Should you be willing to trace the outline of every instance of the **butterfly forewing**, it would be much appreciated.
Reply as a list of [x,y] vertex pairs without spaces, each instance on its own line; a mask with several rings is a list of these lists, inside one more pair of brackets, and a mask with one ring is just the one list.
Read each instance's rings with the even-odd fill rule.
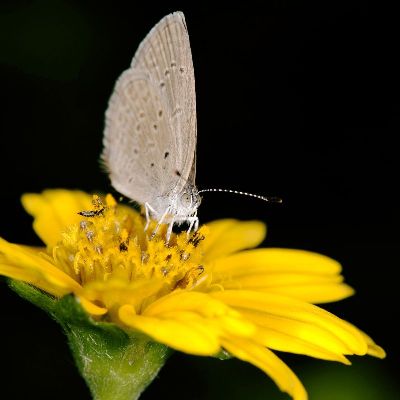
[[169,193],[180,193],[187,182],[194,183],[195,168],[196,128],[195,89],[193,67],[189,39],[183,14],[178,12],[164,17],[150,32],[140,45],[131,64],[131,68],[124,72],[117,82],[107,110],[103,158],[108,169],[113,186],[123,194],[141,203],[150,202],[157,196],[168,197]]
[[168,106],[167,110],[173,134],[177,144],[176,150],[178,163],[176,167],[183,178],[177,181],[178,188],[183,187],[189,177],[194,161],[194,155],[196,147],[196,113],[194,72],[189,38],[184,16],[180,11],[164,17],[151,31],[139,47],[132,61],[131,67],[146,71],[151,81],[160,88],[160,93]]

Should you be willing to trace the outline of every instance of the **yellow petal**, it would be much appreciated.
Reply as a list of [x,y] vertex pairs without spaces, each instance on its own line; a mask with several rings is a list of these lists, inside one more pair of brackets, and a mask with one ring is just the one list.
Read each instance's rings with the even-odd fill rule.
[[256,273],[252,274],[251,271],[247,274],[240,275],[236,277],[228,277],[227,274],[221,275],[213,274],[213,283],[220,284],[226,289],[242,289],[260,291],[279,294],[312,303],[326,303],[341,300],[354,294],[354,290],[346,284],[342,283],[343,277],[340,275],[320,275],[309,273]]
[[338,346],[337,340],[323,330],[319,328],[295,321],[291,323],[281,319],[277,319],[267,313],[242,308],[241,312],[243,316],[254,324],[257,328],[255,339],[259,343],[271,349],[275,350],[307,355],[313,357],[333,361],[338,361],[348,365],[350,364],[349,360],[341,353],[347,350],[340,341]]
[[368,345],[368,354],[375,357],[382,359],[386,357],[386,353],[384,349],[378,345],[373,342],[369,342]]
[[360,332],[364,338],[368,346],[368,349],[367,354],[382,359],[386,357],[386,353],[384,349],[375,343],[371,337],[364,332],[360,330]]
[[82,218],[77,214],[79,211],[91,209],[93,207],[91,203],[91,196],[83,192],[59,189],[46,190],[41,194],[28,193],[23,195],[21,201],[26,211],[34,217],[34,221],[33,226],[36,233],[46,245],[52,247],[60,240],[60,233],[67,226],[78,222]]
[[196,311],[169,311],[157,316],[157,318],[161,318],[164,320],[172,320],[179,321],[183,323],[190,323],[194,322],[203,327],[208,329],[213,332],[216,336],[220,337],[228,335],[233,335],[243,337],[252,337],[256,332],[256,327],[249,321],[243,318],[239,315],[224,315],[205,318],[197,313]]
[[302,250],[275,248],[264,248],[245,251],[219,259],[215,263],[213,273],[219,275],[227,274],[231,278],[243,275],[268,272],[273,273],[281,273],[285,272],[290,273],[301,273],[323,275],[335,275],[341,273],[341,265],[336,261],[330,258],[320,254]]
[[262,370],[273,379],[282,392],[287,392],[295,400],[307,400],[307,394],[303,386],[295,374],[291,371],[289,367],[280,360],[277,356],[267,349],[249,340],[230,337],[221,341],[223,346],[229,353],[242,360],[249,362]]
[[148,280],[143,280],[132,282],[113,279],[105,281],[95,281],[86,284],[83,289],[83,293],[86,298],[94,301],[95,300],[105,305],[105,307],[109,309],[125,304],[130,304],[137,310],[143,306],[143,302],[150,298],[150,302],[157,294],[162,287],[164,281],[156,279]]
[[319,284],[297,285],[292,285],[270,288],[267,289],[268,292],[290,297],[307,302],[315,304],[329,303],[341,300],[353,295],[355,293],[354,289],[346,284],[342,283],[334,284]]
[[155,318],[136,314],[134,308],[130,305],[121,306],[118,314],[121,321],[128,326],[135,329],[143,332],[157,341],[165,344],[177,350],[191,354],[200,355],[213,355],[219,352],[220,346],[216,331],[195,321],[189,321],[187,320],[183,322],[178,320]]
[[[319,285],[326,284],[334,284],[342,282],[343,277],[339,275],[318,275],[312,274],[290,273],[270,273],[266,273],[244,274],[235,278],[226,280],[221,282],[225,288],[236,287],[234,288],[262,289],[277,288],[286,286],[315,284]],[[216,276],[213,273],[214,281]]]
[[264,223],[257,221],[249,221],[243,222],[232,219],[225,219],[212,222],[206,225],[210,231],[204,243],[205,260],[214,260],[219,257],[223,256],[245,249],[254,247],[258,245],[264,240],[266,233],[266,227]]
[[242,318],[240,314],[223,303],[203,293],[187,291],[178,291],[170,294],[159,299],[151,304],[143,311],[143,315],[148,316],[166,319],[179,319],[181,315],[187,315],[185,316],[192,319],[197,319],[199,323],[206,324],[208,323],[220,332],[228,332],[241,336],[251,336],[255,331],[255,326],[248,321]]
[[260,291],[265,291],[295,298],[312,303],[322,303],[340,300],[354,294],[353,289],[342,283],[343,278],[340,274],[341,266],[338,262],[328,257],[315,253],[301,250],[271,248],[245,251],[216,260],[213,264],[213,280],[216,284],[220,283],[225,289],[248,289]]
[[210,293],[211,296],[220,300],[231,306],[236,308],[243,313],[247,310],[259,311],[265,313],[265,324],[269,324],[267,327],[285,332],[291,331],[293,335],[309,341],[313,341],[321,347],[338,354],[353,354],[364,355],[367,351],[367,345],[362,335],[358,329],[330,313],[316,306],[290,298],[269,293],[250,291],[225,290],[227,291],[215,292]]
[[88,313],[92,315],[99,316],[103,315],[107,313],[107,308],[98,306],[92,302],[81,296],[77,297],[77,298],[80,303],[81,304],[83,309]]
[[37,271],[27,270],[11,265],[0,263],[0,275],[6,276],[13,279],[22,281],[31,284],[36,287],[43,290],[48,293],[52,295],[57,297],[61,297],[69,292],[63,288],[49,284],[46,280],[43,279]]
[[231,309],[224,303],[215,299],[204,293],[189,291],[175,291],[168,295],[161,298],[149,305],[142,313],[148,316],[157,316],[170,311],[194,311],[207,318],[230,314],[233,315],[238,315],[238,313]]
[[0,239],[0,250],[3,254],[3,259],[7,258],[7,263],[23,270],[31,271],[35,272],[51,285],[56,286],[55,291],[62,290],[64,293],[73,292],[79,293],[82,288],[79,284],[68,275],[59,269],[29,248],[10,243],[1,238]]
[[[40,252],[44,249],[17,245],[9,243],[0,238],[0,251],[4,251],[0,256],[0,274],[14,279],[26,282],[56,297],[61,297],[71,292],[82,293],[82,287],[61,271],[44,259],[40,257]],[[89,313],[93,315],[104,315],[108,309],[96,305],[87,299],[81,296],[79,299],[84,309]],[[7,265],[6,262],[11,262],[15,264]]]

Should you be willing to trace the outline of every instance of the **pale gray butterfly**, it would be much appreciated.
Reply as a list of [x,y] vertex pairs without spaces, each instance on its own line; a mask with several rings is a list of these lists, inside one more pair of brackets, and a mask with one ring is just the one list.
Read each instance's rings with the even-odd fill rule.
[[196,107],[194,71],[188,33],[183,13],[175,12],[163,18],[150,32],[140,45],[129,68],[117,80],[106,114],[106,123],[103,142],[104,146],[102,158],[109,173],[113,187],[122,194],[144,205],[147,219],[146,230],[151,217],[158,221],[154,234],[162,223],[168,224],[167,237],[168,242],[174,224],[189,223],[189,232],[198,228],[197,210],[201,200],[195,184],[196,162]]
[[198,191],[195,185],[196,163],[196,145],[197,137],[195,83],[192,58],[188,33],[183,13],[175,12],[163,18],[150,32],[140,45],[128,69],[118,79],[107,110],[102,159],[109,172],[111,183],[117,191],[144,206],[147,220],[146,230],[152,217],[158,222],[152,236],[154,236],[162,223],[168,224],[166,239],[169,241],[174,224],[189,223],[188,233],[198,228],[197,210],[201,201],[200,192],[227,192],[245,195],[268,201],[281,201],[277,199],[232,190],[220,189],[207,189]]

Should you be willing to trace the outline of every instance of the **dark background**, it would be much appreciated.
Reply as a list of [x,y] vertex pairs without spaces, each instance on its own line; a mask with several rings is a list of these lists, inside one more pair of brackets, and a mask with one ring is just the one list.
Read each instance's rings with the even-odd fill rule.
[[[225,194],[206,194],[198,214],[203,222],[222,217],[265,220],[270,231],[265,245],[308,249],[328,255],[343,263],[346,280],[357,289],[357,296],[325,307],[361,327],[389,352],[386,361],[353,357],[353,368],[297,356],[282,356],[303,380],[313,399],[396,399],[400,390],[396,381],[400,351],[397,332],[399,259],[398,144],[400,121],[399,77],[400,65],[398,58],[400,31],[397,9],[369,4],[364,1],[324,2],[324,6],[301,2],[276,1],[260,4],[245,2],[241,7],[168,2],[168,7],[145,1],[116,2],[43,0],[43,1],[0,1],[0,66],[1,202],[0,235],[13,243],[40,244],[31,228],[31,221],[18,202],[24,192],[60,187],[112,191],[107,178],[99,169],[104,112],[116,78],[128,66],[136,48],[153,25],[167,13],[180,9],[185,13],[191,41],[196,77],[198,121],[198,186],[230,188],[284,198],[283,205],[270,205],[253,199]],[[0,324],[1,368],[0,388],[1,398],[89,399],[89,394],[74,367],[61,331],[45,314],[19,298],[0,282],[1,319]],[[142,398],[208,399],[285,398],[262,373],[245,363],[176,355],[172,358]]]

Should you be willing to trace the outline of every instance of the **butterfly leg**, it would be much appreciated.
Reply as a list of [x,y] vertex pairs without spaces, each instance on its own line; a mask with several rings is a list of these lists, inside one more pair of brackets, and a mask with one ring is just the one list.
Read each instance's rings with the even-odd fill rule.
[[146,224],[144,230],[145,231],[147,231],[151,219],[150,212],[154,214],[156,214],[156,211],[152,208],[148,202],[147,203],[146,201],[145,206]]
[[189,227],[187,231],[187,236],[189,236],[192,231],[192,230],[194,226],[194,231],[197,231],[199,226],[199,220],[196,214],[198,213],[195,214],[187,219],[190,223]]
[[160,219],[159,219],[157,224],[154,230],[151,235],[150,240],[152,240],[155,236],[161,225],[164,221],[170,212],[171,208],[170,205],[162,215]]
[[173,226],[175,222],[175,217],[173,216],[169,224],[166,235],[166,242],[168,245],[172,232]]

